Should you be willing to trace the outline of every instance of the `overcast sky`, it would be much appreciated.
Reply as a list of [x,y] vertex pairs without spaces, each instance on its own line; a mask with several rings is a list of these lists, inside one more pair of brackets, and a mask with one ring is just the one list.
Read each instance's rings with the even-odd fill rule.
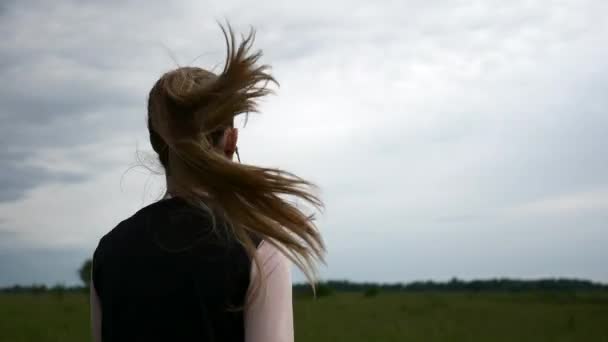
[[281,87],[261,104],[262,114],[253,116],[241,131],[239,148],[244,162],[287,169],[320,184],[327,208],[319,223],[328,245],[328,266],[321,271],[325,278],[378,281],[406,281],[426,279],[509,277],[576,277],[608,282],[608,20],[608,2],[603,0],[527,1],[255,1],[3,1],[0,11],[0,287],[16,283],[76,283],[76,269],[92,252],[100,237],[125,218],[162,195],[162,178],[143,168],[131,168],[151,152],[146,129],[146,95],[157,78],[177,64],[220,69],[224,56],[223,38],[215,20],[228,18],[238,32],[246,32],[250,24],[258,30],[256,46],[264,51],[263,62],[271,65]]

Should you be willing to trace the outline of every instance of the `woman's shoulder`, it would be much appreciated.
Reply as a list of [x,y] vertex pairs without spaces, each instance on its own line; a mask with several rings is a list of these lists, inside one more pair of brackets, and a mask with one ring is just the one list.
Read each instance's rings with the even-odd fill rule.
[[159,221],[170,217],[167,213],[174,212],[183,217],[184,210],[191,210],[192,208],[188,206],[186,202],[180,198],[176,197],[164,198],[149,204],[139,209],[129,216],[120,221],[99,239],[98,247],[110,240],[120,239],[129,234],[139,229],[148,227],[155,224],[159,223]]

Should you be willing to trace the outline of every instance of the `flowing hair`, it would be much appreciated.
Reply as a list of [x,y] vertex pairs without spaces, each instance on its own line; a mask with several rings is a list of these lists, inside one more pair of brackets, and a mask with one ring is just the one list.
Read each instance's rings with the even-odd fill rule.
[[307,214],[297,207],[297,202],[305,202],[317,210],[323,209],[323,203],[315,193],[317,189],[313,184],[287,171],[237,163],[230,160],[217,148],[218,138],[227,127],[232,127],[236,115],[257,112],[256,100],[273,92],[267,87],[270,82],[279,85],[269,72],[270,66],[256,64],[263,53],[259,50],[251,52],[256,33],[253,28],[238,44],[231,26],[227,24],[227,28],[220,24],[225,40],[227,52],[223,71],[218,75],[197,67],[180,67],[164,74],[151,89],[148,102],[148,126],[151,143],[172,183],[171,194],[185,199],[189,204],[211,213],[215,222],[220,221],[245,249],[255,263],[259,274],[261,266],[255,255],[256,247],[252,234],[274,245],[304,272],[313,287],[316,279],[316,263],[324,261],[325,246],[321,236],[314,223],[314,215]]

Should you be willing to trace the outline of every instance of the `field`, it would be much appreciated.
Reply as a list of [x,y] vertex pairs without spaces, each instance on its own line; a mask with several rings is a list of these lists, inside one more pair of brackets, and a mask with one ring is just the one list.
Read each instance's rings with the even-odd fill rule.
[[[592,293],[543,293],[503,294],[431,293],[382,293],[377,296],[369,298],[357,293],[343,293],[317,299],[299,298],[295,299],[296,342],[346,341],[350,342],[367,341],[519,341],[581,341],[608,342],[608,293]],[[89,341],[89,319],[87,296],[80,294],[0,294],[0,342],[56,341],[60,342]]]

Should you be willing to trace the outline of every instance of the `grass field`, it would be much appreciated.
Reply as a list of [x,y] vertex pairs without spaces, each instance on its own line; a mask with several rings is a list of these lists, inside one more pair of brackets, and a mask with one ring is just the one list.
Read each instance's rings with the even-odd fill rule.
[[[512,294],[388,293],[369,298],[356,293],[345,293],[317,299],[301,298],[295,299],[296,342],[346,341],[350,342],[367,341],[519,341],[578,341],[608,342],[608,293],[596,293],[570,294],[566,293]],[[89,319],[87,296],[78,294],[66,294],[62,296],[54,294],[1,294],[0,299],[0,342],[56,341],[60,342],[89,341]]]

